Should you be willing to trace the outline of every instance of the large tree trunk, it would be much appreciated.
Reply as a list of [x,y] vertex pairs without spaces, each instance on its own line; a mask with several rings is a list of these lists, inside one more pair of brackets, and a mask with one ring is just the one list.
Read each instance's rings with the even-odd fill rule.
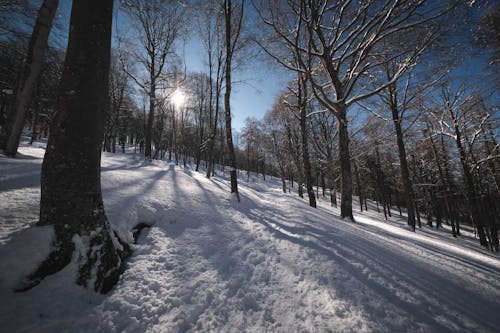
[[394,123],[396,133],[401,175],[403,184],[404,192],[404,198],[407,209],[407,213],[408,217],[407,222],[414,232],[416,223],[415,218],[415,214],[414,197],[413,188],[410,177],[406,156],[406,152],[404,144],[403,135],[401,124],[401,120],[399,116],[399,112],[396,105],[394,103],[391,107],[393,123]]
[[52,26],[52,22],[58,6],[58,0],[45,0],[39,10],[38,15],[30,40],[26,57],[16,92],[16,98],[13,111],[14,112],[13,123],[7,124],[2,129],[4,132],[3,137],[7,138],[4,149],[6,155],[13,157],[16,155],[20,139],[25,122],[26,113],[30,106],[32,97],[42,66],[44,55],[47,48],[49,34]]
[[62,269],[75,257],[77,266],[76,282],[80,285],[105,293],[117,282],[122,265],[122,250],[111,230],[104,211],[100,180],[100,163],[105,111],[108,88],[108,78],[110,59],[112,15],[113,0],[74,0],[71,15],[71,25],[66,56],[59,91],[56,114],[51,126],[50,135],[42,167],[40,217],[38,225],[53,225],[55,232],[53,251],[37,270],[28,277],[32,286],[37,284],[41,279]]
[[341,174],[340,180],[341,200],[341,217],[343,218],[347,217],[354,221],[352,210],[352,177],[350,161],[348,128],[347,124],[346,107],[342,105],[341,108],[343,108],[338,114],[337,120],[339,132],[339,154]]

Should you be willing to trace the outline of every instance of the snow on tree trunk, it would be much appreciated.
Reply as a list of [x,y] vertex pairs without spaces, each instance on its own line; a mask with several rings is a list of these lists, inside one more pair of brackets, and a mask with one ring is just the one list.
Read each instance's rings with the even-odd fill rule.
[[108,223],[104,210],[101,191],[100,174],[101,147],[103,134],[110,62],[111,33],[113,0],[74,0],[71,14],[70,31],[66,56],[59,91],[56,114],[51,126],[49,139],[42,167],[40,217],[38,225],[53,225],[56,236],[53,246],[53,251],[37,270],[28,277],[30,286],[36,285],[43,278],[60,270],[74,260],[78,266],[76,282],[80,285],[105,293],[117,282],[122,265],[122,256],[125,251],[113,234]]

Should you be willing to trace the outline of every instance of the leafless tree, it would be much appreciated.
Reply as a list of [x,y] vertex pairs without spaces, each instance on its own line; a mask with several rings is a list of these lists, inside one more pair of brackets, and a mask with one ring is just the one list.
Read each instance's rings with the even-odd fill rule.
[[[177,1],[155,0],[131,0],[121,3],[132,28],[128,38],[119,37],[119,47],[124,70],[138,86],[149,96],[149,106],[145,136],[145,156],[151,160],[153,123],[155,118],[155,109],[158,102],[164,96],[158,96],[158,90],[166,89],[166,66],[174,54],[173,46],[180,33],[183,20],[184,8],[181,3]],[[143,76],[141,70],[148,74]],[[131,60],[128,64],[126,58]],[[173,86],[178,83],[174,82]]]
[[404,51],[398,55],[403,59],[386,82],[374,87],[368,83],[373,72],[378,70],[386,61],[379,59],[380,45],[386,39],[395,34],[403,33],[409,29],[427,23],[443,14],[447,9],[445,4],[423,0],[405,1],[392,0],[383,2],[372,0],[360,3],[348,0],[338,1],[328,1],[297,0],[283,2],[265,1],[259,11],[264,22],[271,28],[278,40],[270,40],[271,44],[283,44],[299,50],[307,61],[298,68],[286,58],[274,53],[272,45],[263,45],[267,51],[277,61],[289,69],[305,73],[309,76],[315,97],[328,111],[333,113],[337,119],[339,146],[341,202],[341,216],[353,219],[352,210],[352,184],[347,111],[356,103],[372,96],[385,89],[396,81],[414,62],[422,50]]
[[17,85],[15,102],[12,110],[10,111],[5,124],[2,128],[0,139],[3,138],[1,144],[6,155],[15,157],[19,143],[26,116],[39,75],[41,71],[45,53],[48,47],[48,38],[51,30],[52,24],[59,2],[58,0],[44,0],[39,10],[37,18],[33,30],[19,80]]
[[231,0],[223,0],[223,7],[225,26],[225,82],[224,105],[225,116],[226,138],[229,157],[231,188],[231,193],[235,194],[239,203],[240,200],[237,183],[237,170],[236,159],[234,150],[231,117],[231,107],[230,103],[232,83],[231,79],[233,59],[240,35],[244,15],[245,1],[241,0],[241,4],[233,5]]

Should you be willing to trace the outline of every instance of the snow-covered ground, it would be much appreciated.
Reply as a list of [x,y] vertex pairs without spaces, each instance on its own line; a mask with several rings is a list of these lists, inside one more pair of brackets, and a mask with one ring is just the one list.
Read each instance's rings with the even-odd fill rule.
[[311,208],[295,194],[282,194],[277,180],[240,182],[241,204],[229,195],[228,179],[222,175],[209,180],[201,173],[160,161],[146,162],[132,154],[103,154],[102,183],[106,210],[112,227],[131,240],[128,229],[139,222],[155,223],[152,227],[143,231],[118,285],[108,295],[98,295],[72,284],[72,266],[52,276],[30,291],[15,294],[11,289],[23,271],[29,271],[47,252],[51,229],[24,229],[36,220],[38,213],[39,187],[38,182],[43,148],[22,146],[19,159],[0,158],[0,321],[0,332],[367,332],[500,332],[500,256],[482,250],[470,234],[454,240],[448,231],[423,228],[414,233],[407,230],[403,218],[396,216],[387,221],[373,210],[355,214],[356,222],[339,220],[337,211],[321,198],[317,209]]

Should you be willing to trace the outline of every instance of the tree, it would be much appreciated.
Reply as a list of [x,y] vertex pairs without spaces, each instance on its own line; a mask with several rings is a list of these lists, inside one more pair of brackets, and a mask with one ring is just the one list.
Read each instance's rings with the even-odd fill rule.
[[[135,34],[131,38],[138,40],[142,48],[138,49],[133,41],[121,39],[121,58],[125,71],[142,90],[149,96],[149,109],[145,134],[145,157],[151,160],[153,125],[157,103],[157,90],[167,88],[162,86],[166,81],[165,73],[168,57],[173,55],[173,45],[180,32],[183,14],[182,5],[177,2],[161,0],[132,0],[123,2],[123,6],[129,18],[133,24]],[[134,67],[139,63],[148,75],[142,78],[140,70]],[[130,57],[133,62],[132,69],[125,64],[125,57]]]
[[440,134],[451,138],[454,142],[461,166],[467,199],[472,222],[476,226],[481,246],[489,247],[498,251],[499,244],[497,224],[494,217],[490,218],[485,215],[485,209],[481,209],[484,199],[481,187],[480,176],[474,174],[476,170],[481,170],[477,159],[475,146],[486,130],[491,114],[482,109],[481,105],[475,97],[466,94],[466,88],[465,84],[458,88],[454,88],[450,82],[443,81],[436,108],[432,110],[432,114],[440,129]]
[[220,99],[225,76],[225,66],[224,51],[225,47],[224,24],[224,18],[223,11],[220,10],[220,0],[212,0],[208,1],[200,1],[196,9],[199,13],[198,17],[200,29],[198,33],[206,50],[206,59],[208,67],[208,81],[209,85],[208,104],[208,129],[207,138],[203,144],[207,158],[207,166],[206,175],[209,179],[214,172],[215,150],[215,145],[217,137],[217,131],[219,123],[219,114],[221,110]]
[[45,277],[62,269],[75,257],[77,268],[76,283],[103,293],[108,292],[117,281],[123,265],[122,259],[126,252],[126,246],[120,245],[108,223],[103,204],[100,181],[100,162],[110,63],[111,36],[113,0],[74,0],[72,8],[68,44],[59,90],[56,115],[51,125],[49,141],[42,165],[40,215],[39,226],[52,225],[55,233],[52,251],[47,258],[27,279],[26,288],[34,286]]
[[489,56],[488,69],[487,73],[492,77],[492,88],[498,90],[500,83],[500,14],[500,3],[493,1],[488,7],[488,2],[485,2],[487,7],[481,17],[473,34],[475,44],[479,46],[482,52],[489,51]]
[[[232,82],[231,81],[231,67],[236,46],[240,35],[243,18],[244,0],[242,2],[238,12],[238,7],[232,5],[232,0],[223,0],[223,7],[225,22],[225,39],[226,43],[225,62],[225,87],[224,102],[226,130],[226,138],[229,156],[230,175],[231,185],[231,193],[235,194],[239,203],[240,200],[237,183],[237,168],[233,142],[231,122],[231,111],[230,102]],[[235,22],[233,20],[233,12],[236,11]]]
[[128,87],[128,77],[119,64],[118,58],[112,54],[110,71],[109,86],[109,106],[107,107],[105,127],[104,144],[104,149],[109,152],[116,152],[116,145],[117,137],[123,144],[124,136],[123,130],[124,120],[127,116],[128,111],[126,108],[125,103],[126,91]]
[[275,59],[289,69],[305,73],[311,82],[313,93],[320,103],[330,112],[334,114],[337,120],[339,146],[341,202],[341,217],[353,219],[352,208],[352,178],[349,145],[349,138],[347,113],[353,105],[376,94],[395,82],[413,63],[420,50],[408,53],[402,53],[404,60],[398,66],[391,77],[385,82],[375,87],[367,85],[370,76],[385,63],[378,58],[381,43],[392,35],[403,33],[416,26],[424,24],[443,14],[447,7],[442,4],[431,4],[430,1],[418,0],[401,2],[396,0],[381,2],[373,0],[360,3],[347,0],[341,1],[324,1],[301,0],[290,1],[285,4],[267,1],[266,10],[260,11],[265,23],[270,26],[279,42],[299,50],[305,60],[299,68],[268,51]]
[[36,85],[41,69],[45,52],[48,46],[48,39],[52,24],[58,5],[58,0],[44,0],[38,13],[38,15],[30,40],[27,53],[19,80],[17,85],[15,102],[11,114],[6,123],[2,128],[1,138],[7,138],[6,142],[1,142],[2,145],[5,144],[4,149],[6,155],[13,157],[16,155],[23,127],[24,127],[26,114],[30,104],[34,89]]
[[291,152],[288,151],[286,132],[283,122],[281,120],[280,112],[283,107],[280,98],[274,104],[272,110],[265,115],[264,123],[265,133],[269,138],[266,142],[271,155],[274,159],[280,179],[282,183],[282,189],[283,193],[287,193],[286,178],[288,175],[290,167],[290,156]]

